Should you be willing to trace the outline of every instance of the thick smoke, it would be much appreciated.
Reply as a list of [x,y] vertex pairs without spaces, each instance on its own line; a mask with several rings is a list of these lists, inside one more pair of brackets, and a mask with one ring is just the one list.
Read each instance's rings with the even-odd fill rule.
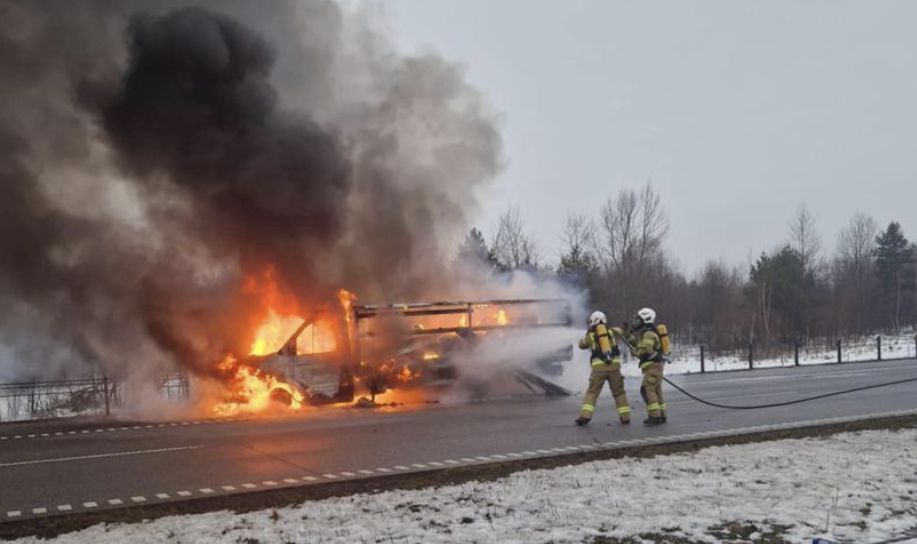
[[80,375],[92,368],[122,376],[153,375],[176,364],[204,371],[228,351],[241,351],[258,293],[246,288],[248,281],[269,274],[307,305],[330,299],[338,287],[352,289],[368,302],[448,294],[450,244],[476,205],[476,191],[499,171],[501,143],[495,118],[477,92],[465,83],[461,68],[430,53],[406,57],[395,50],[370,11],[347,11],[330,2],[159,2],[1,2],[0,7],[0,293],[5,307],[0,319],[0,379]]

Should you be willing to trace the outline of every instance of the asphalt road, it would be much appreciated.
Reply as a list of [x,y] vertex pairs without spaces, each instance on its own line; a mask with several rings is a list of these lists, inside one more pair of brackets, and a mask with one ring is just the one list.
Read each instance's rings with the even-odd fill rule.
[[[0,523],[36,517],[247,492],[287,486],[300,486],[457,466],[665,442],[675,442],[725,434],[736,434],[902,412],[917,412],[917,382],[864,391],[794,406],[756,410],[728,410],[709,407],[684,397],[668,386],[669,423],[649,429],[640,424],[643,414],[636,378],[627,381],[636,424],[621,426],[616,420],[608,391],[603,392],[593,424],[582,428],[573,425],[581,399],[516,398],[461,405],[438,405],[375,410],[330,409],[279,420],[210,420],[155,422],[46,422],[0,425]],[[907,378],[917,378],[917,360],[874,363],[856,363],[671,377],[674,381],[699,396],[722,403],[746,405],[784,401],[849,388]]]

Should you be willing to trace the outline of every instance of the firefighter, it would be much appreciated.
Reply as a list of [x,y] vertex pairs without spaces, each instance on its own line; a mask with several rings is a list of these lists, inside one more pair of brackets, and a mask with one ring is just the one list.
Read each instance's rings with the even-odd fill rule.
[[585,335],[579,342],[580,349],[591,351],[591,373],[588,386],[579,417],[575,420],[576,424],[582,426],[589,423],[594,413],[596,401],[606,382],[608,382],[616,405],[619,418],[622,424],[628,424],[630,420],[630,408],[624,387],[624,380],[621,370],[620,351],[607,325],[607,318],[601,310],[592,313],[589,319],[589,326]]
[[655,311],[649,308],[643,308],[637,312],[629,332],[628,339],[633,355],[638,358],[643,377],[641,388],[641,394],[646,404],[647,417],[644,421],[644,425],[653,426],[666,422],[666,406],[662,391],[663,374],[665,355],[669,350],[667,332],[662,324],[657,328]]

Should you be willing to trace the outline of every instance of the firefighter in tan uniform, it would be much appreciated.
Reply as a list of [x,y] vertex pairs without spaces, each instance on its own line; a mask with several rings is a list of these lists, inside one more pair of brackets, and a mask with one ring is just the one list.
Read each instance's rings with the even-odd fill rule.
[[644,421],[645,425],[653,426],[666,422],[666,405],[662,391],[662,387],[665,356],[670,352],[667,330],[665,326],[656,324],[656,312],[649,308],[643,308],[637,312],[628,340],[632,350],[632,354],[638,358],[643,377],[641,392],[646,404],[647,417]]
[[621,370],[620,351],[607,324],[607,319],[604,313],[597,311],[590,316],[588,329],[585,336],[579,342],[580,349],[591,351],[591,373],[588,386],[579,417],[575,420],[576,424],[581,426],[589,423],[594,413],[596,401],[607,381],[609,385],[617,408],[617,412],[622,424],[628,424],[630,420],[630,408],[624,386],[624,380]]

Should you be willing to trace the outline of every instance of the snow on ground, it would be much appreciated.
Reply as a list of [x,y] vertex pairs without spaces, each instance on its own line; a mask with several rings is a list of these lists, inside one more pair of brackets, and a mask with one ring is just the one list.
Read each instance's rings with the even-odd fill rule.
[[163,518],[142,524],[101,525],[54,539],[61,543],[181,542],[188,543],[248,542],[347,543],[417,543],[462,542],[496,543],[603,542],[599,537],[620,538],[644,535],[646,542],[654,542],[662,534],[685,539],[677,542],[752,542],[766,535],[781,537],[767,542],[810,542],[816,535],[842,542],[870,543],[901,536],[915,537],[917,526],[917,429],[837,434],[826,438],[797,439],[733,446],[713,447],[694,452],[640,459],[628,458],[593,462],[547,470],[522,471],[493,482],[479,482],[409,491],[390,491],[307,502],[298,506],[239,514],[224,512]]
[[[900,359],[917,357],[917,337],[914,330],[908,330],[895,335],[882,335],[882,359]],[[872,361],[877,359],[878,352],[876,340],[876,335],[844,339],[841,344],[841,358],[842,362]],[[700,361],[700,347],[696,345],[675,346],[672,361],[666,368],[666,373],[671,374],[699,373],[701,368]],[[740,352],[719,356],[712,355],[708,352],[705,358],[705,371],[710,372],[748,369],[748,359],[747,352]],[[837,350],[835,345],[825,345],[800,348],[800,365],[837,363]],[[765,368],[795,366],[793,350],[788,350],[783,356],[769,357],[754,356],[754,368]],[[635,364],[624,364],[624,374],[630,376],[636,376],[640,374]]]

